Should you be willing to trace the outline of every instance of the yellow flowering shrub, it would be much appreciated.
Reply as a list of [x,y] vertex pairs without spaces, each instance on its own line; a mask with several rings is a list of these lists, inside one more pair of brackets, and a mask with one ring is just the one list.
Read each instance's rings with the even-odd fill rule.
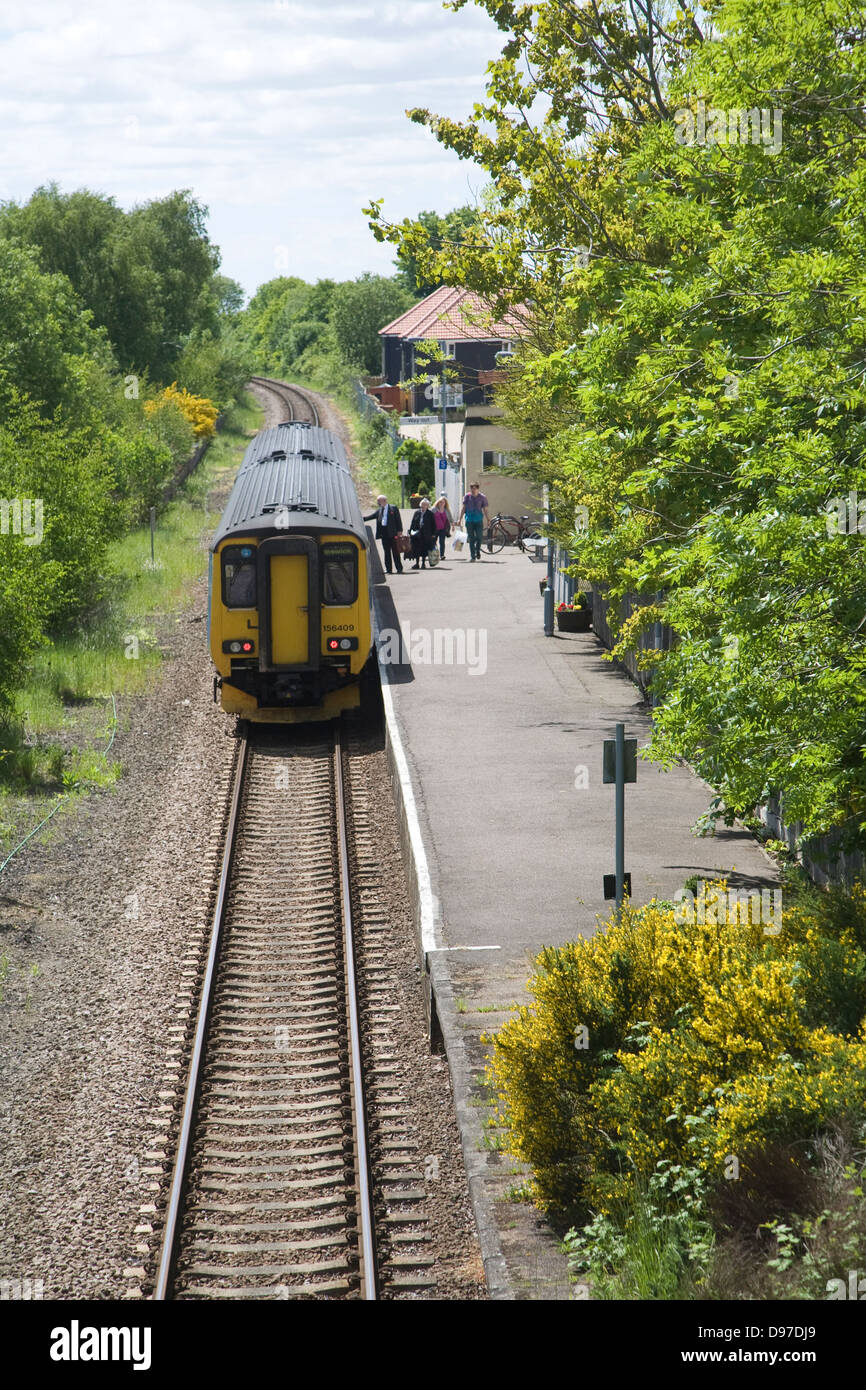
[[170,404],[177,406],[191,425],[197,440],[214,437],[219,412],[217,406],[209,399],[193,395],[184,389],[179,389],[176,382],[165,388],[155,399],[146,401],[144,405],[145,412],[152,415]]
[[666,903],[625,909],[593,938],[542,951],[530,987],[535,999],[495,1035],[491,1069],[512,1151],[532,1166],[536,1196],[542,1204],[568,1210],[587,1205],[606,1212],[625,1196],[636,1177],[650,1175],[661,1161],[687,1162],[715,1179],[726,1163],[771,1140],[805,1138],[844,1113],[862,1116],[866,1107],[866,1043],[860,1030],[866,1011],[866,895],[859,889],[849,900],[822,894],[784,911],[779,935],[769,935],[740,908],[719,924],[685,919]]
[[743,1152],[756,1144],[763,1135],[789,1134],[810,1137],[835,1116],[859,1110],[862,1116],[866,1094],[866,1032],[856,1042],[818,1028],[809,1036],[807,1044],[798,1058],[788,1055],[780,1059],[771,1072],[763,1070],[741,1076],[726,1089],[718,1104],[716,1142],[712,1158],[721,1166],[728,1152]]

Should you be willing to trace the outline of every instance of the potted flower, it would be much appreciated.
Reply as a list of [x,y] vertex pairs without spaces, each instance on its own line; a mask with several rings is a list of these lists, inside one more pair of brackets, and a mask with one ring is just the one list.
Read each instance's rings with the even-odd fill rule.
[[576,592],[571,604],[561,603],[556,610],[557,625],[560,631],[571,632],[586,631],[590,630],[592,621],[592,610],[590,596],[582,592]]

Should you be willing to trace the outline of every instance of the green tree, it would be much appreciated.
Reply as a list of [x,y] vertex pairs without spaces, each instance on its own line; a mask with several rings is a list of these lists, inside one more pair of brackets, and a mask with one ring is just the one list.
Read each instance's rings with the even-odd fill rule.
[[330,318],[340,356],[346,364],[366,373],[375,374],[381,369],[381,342],[378,331],[405,310],[412,303],[412,295],[392,279],[366,273],[355,280],[338,285],[334,290]]
[[83,304],[92,311],[94,322],[111,332],[115,320],[117,289],[112,264],[111,243],[124,221],[124,214],[113,199],[84,189],[63,195],[55,182],[36,190],[25,205],[6,204],[0,212],[0,236],[37,249],[40,267],[48,273],[60,273],[67,277]]
[[[469,233],[481,233],[481,226],[476,208],[466,205],[452,210],[443,217],[432,211],[423,211],[418,214],[417,223],[425,231],[427,244],[433,252],[449,252],[467,240]],[[432,275],[423,273],[416,254],[408,244],[400,247],[395,264],[397,268],[396,281],[418,298],[427,296],[444,283],[441,271]]]
[[431,477],[435,477],[437,454],[427,441],[403,438],[396,452],[395,458],[409,460],[409,472],[407,478],[407,486],[410,493],[416,492],[422,484],[426,484]]
[[243,310],[246,294],[240,283],[224,275],[214,274],[211,279],[208,289],[220,317],[232,320]]
[[186,189],[138,206],[127,215],[112,200],[85,190],[63,195],[55,183],[37,190],[25,206],[7,204],[0,213],[0,239],[35,249],[42,270],[66,275],[83,305],[92,312],[95,325],[105,329],[124,370],[147,370],[157,380],[169,381],[188,334],[195,330],[217,332],[225,294],[236,305],[239,287],[224,277],[214,278],[220,258],[206,235],[206,210]]
[[[370,210],[374,231],[416,255],[424,271],[476,288],[501,304],[526,303],[527,336],[502,396],[517,434],[537,442],[535,472],[551,484],[560,525],[581,573],[609,587],[611,599],[637,592],[646,606],[619,631],[621,650],[641,651],[658,619],[673,626],[678,642],[670,653],[647,653],[661,705],[654,720],[653,753],[661,759],[687,757],[719,792],[718,811],[730,819],[782,792],[788,820],[802,819],[807,834],[837,826],[862,843],[866,830],[866,700],[861,535],[835,533],[836,498],[864,494],[863,437],[866,421],[860,305],[864,289],[862,118],[866,88],[863,8],[842,0],[815,9],[801,0],[732,0],[702,7],[700,24],[687,9],[670,16],[652,3],[583,8],[553,0],[532,7],[484,2],[507,36],[502,57],[490,66],[487,101],[463,124],[416,111],[450,149],[483,165],[497,187],[482,213],[483,239],[438,251],[414,223],[389,228],[376,204]],[[588,509],[589,530],[570,525],[576,507]],[[767,111],[763,135],[750,115]]]
[[112,355],[104,334],[93,330],[90,313],[83,309],[69,281],[63,274],[45,274],[39,268],[36,251],[0,239],[0,415],[12,408],[12,391],[25,392],[49,414],[60,406],[72,411],[80,401],[81,389],[75,362],[89,357],[109,367]]
[[[114,241],[119,265],[125,266],[132,291],[127,301],[120,300],[114,341],[121,364],[145,366],[157,380],[170,380],[185,338],[194,328],[216,330],[216,311],[212,300],[204,292],[219,264],[219,254],[206,237],[206,209],[186,189],[136,207],[124,221],[122,232]],[[143,322],[137,317],[143,291],[154,295]]]

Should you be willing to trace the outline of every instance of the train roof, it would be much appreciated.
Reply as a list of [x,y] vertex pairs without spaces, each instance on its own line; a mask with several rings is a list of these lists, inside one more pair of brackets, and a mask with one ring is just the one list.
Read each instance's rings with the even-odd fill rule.
[[304,422],[287,422],[258,432],[247,448],[240,471],[251,464],[260,462],[273,456],[275,452],[281,451],[288,455],[312,455],[317,458],[330,460],[348,468],[348,458],[341,440],[327,429]]
[[212,544],[214,550],[228,535],[239,534],[324,530],[348,530],[366,544],[367,535],[345,449],[338,438],[321,427],[292,422],[259,432],[247,450]]

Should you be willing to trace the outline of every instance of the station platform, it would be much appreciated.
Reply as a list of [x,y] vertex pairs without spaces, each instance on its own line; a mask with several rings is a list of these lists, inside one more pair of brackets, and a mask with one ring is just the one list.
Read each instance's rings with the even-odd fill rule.
[[[471,564],[467,549],[457,556],[449,543],[438,567],[385,577],[377,544],[374,595],[386,713],[398,749],[429,878],[429,898],[423,944],[451,1069],[470,1183],[491,1295],[499,1298],[568,1299],[566,1266],[555,1238],[537,1213],[509,1197],[521,1181],[521,1166],[496,1146],[483,1079],[487,1051],[480,1034],[495,1031],[528,996],[525,987],[539,949],[594,933],[612,910],[603,895],[603,875],[614,871],[614,787],[602,781],[602,744],[620,720],[642,748],[649,740],[650,714],[637,687],[605,657],[594,633],[544,635],[539,581],[546,571],[520,552],[502,552]],[[722,828],[714,837],[698,838],[690,828],[709,806],[711,790],[684,765],[666,771],[638,757],[637,783],[626,785],[625,869],[631,873],[633,903],[672,897],[688,877],[726,875],[733,887],[769,887],[777,877],[771,860],[743,827]]]

